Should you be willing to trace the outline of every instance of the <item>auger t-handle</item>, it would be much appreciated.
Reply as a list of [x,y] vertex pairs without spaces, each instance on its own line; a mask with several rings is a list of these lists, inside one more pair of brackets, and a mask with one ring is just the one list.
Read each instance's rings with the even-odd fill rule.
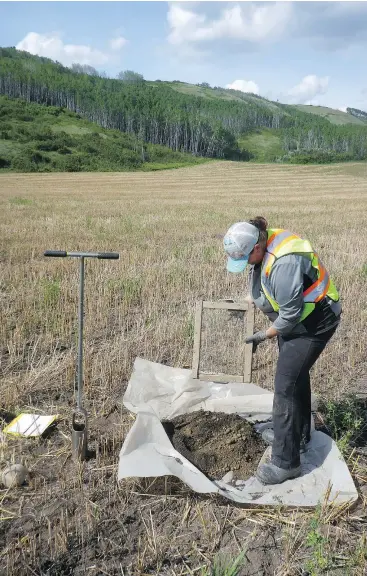
[[74,412],[72,424],[72,445],[73,457],[81,460],[85,459],[87,452],[87,414],[83,406],[83,340],[84,318],[84,262],[85,258],[109,259],[119,259],[119,253],[111,252],[99,252],[95,253],[83,252],[71,252],[55,250],[46,250],[43,256],[50,257],[76,257],[80,258],[80,282],[79,297],[78,320],[78,351],[77,374],[78,385],[77,402],[77,410],[78,414],[83,416],[84,420],[83,424],[76,424],[76,413]]

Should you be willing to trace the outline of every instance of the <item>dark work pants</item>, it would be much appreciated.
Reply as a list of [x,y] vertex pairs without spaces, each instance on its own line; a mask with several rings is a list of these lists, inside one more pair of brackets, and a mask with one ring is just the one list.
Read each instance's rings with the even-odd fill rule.
[[273,416],[274,438],[271,462],[280,468],[287,469],[298,467],[300,463],[300,443],[303,438],[307,443],[310,439],[311,405],[310,370],[334,333],[337,326],[325,333],[315,336],[309,334],[292,337],[284,337],[278,336],[279,356],[277,364],[275,379],[275,388],[273,406]]

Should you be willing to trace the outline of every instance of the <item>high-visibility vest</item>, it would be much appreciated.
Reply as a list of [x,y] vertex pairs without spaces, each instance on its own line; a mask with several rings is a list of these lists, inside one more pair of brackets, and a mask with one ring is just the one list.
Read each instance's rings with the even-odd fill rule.
[[262,289],[267,299],[275,312],[279,311],[280,307],[271,294],[271,289],[269,279],[271,269],[275,261],[283,256],[291,254],[300,254],[310,259],[312,267],[317,271],[317,280],[303,292],[304,301],[304,305],[300,321],[304,320],[308,316],[312,313],[315,308],[315,304],[327,296],[336,303],[339,299],[339,294],[327,271],[312,248],[311,243],[286,230],[280,229],[267,229],[268,237],[265,255],[262,263],[261,280]]

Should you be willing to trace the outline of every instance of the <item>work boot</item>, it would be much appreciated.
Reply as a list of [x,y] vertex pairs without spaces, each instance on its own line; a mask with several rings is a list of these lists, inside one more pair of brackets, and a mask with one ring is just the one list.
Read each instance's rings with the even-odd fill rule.
[[298,478],[301,474],[301,466],[287,470],[280,468],[276,466],[270,462],[270,463],[260,465],[257,470],[256,475],[257,479],[263,484],[268,485],[272,485],[279,484],[289,479]]
[[[272,445],[274,440],[274,430],[270,428],[266,428],[262,434],[263,441],[264,440],[268,445]],[[307,447],[306,443],[304,439],[302,439],[300,445],[300,453],[302,453],[306,452],[307,448]]]

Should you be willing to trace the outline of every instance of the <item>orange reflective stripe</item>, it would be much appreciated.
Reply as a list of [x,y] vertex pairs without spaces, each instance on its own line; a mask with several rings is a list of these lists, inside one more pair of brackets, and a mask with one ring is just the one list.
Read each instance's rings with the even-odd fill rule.
[[306,296],[304,296],[304,301],[309,303],[310,302],[316,303],[323,299],[327,294],[330,286],[330,280],[327,280],[324,285],[319,284],[318,286],[314,287],[313,288],[312,292],[310,293]]
[[270,272],[273,262],[274,264],[275,257],[273,254],[269,253],[267,253],[265,259],[264,265],[265,269],[265,273],[267,277],[268,276]]
[[320,264],[319,265],[320,275],[318,279],[303,293],[304,297],[306,296],[310,293],[322,283],[326,274],[326,270],[325,267]]
[[305,302],[312,302],[316,303],[323,299],[327,294],[329,290],[330,284],[330,278],[327,272],[325,267],[320,264],[319,266],[320,272],[320,276],[317,281],[306,290],[303,295]]
[[290,235],[280,242],[274,249],[274,255],[276,256],[277,254],[284,245],[289,242],[293,240],[298,238],[298,236],[294,235]]
[[268,239],[267,243],[267,247],[271,244],[275,237],[281,233],[281,230],[280,230],[277,232],[273,233],[271,237]]
[[321,294],[315,299],[315,303],[316,303],[323,299],[327,294],[329,290],[330,284],[330,279],[329,277],[326,286]]

